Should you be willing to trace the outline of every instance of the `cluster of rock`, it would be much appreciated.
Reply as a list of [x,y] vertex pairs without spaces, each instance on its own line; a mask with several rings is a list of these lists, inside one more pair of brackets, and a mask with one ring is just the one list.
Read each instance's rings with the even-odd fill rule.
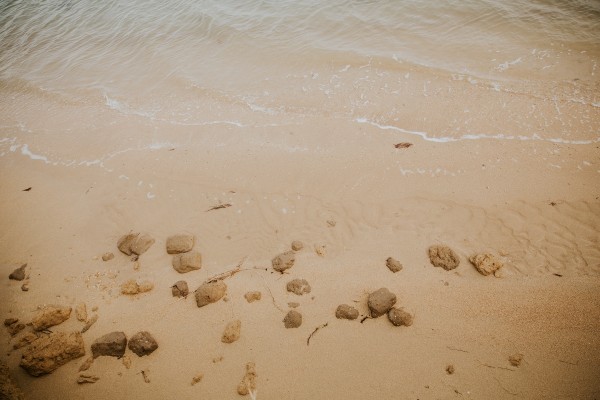
[[146,331],[137,332],[128,340],[124,332],[117,331],[109,333],[95,340],[91,346],[92,355],[94,359],[101,356],[110,356],[120,358],[124,356],[127,347],[139,357],[145,356],[150,354],[158,348],[158,344],[151,334]]
[[[450,247],[443,245],[433,245],[428,250],[428,254],[431,262],[435,267],[439,267],[449,271],[457,268],[460,264],[460,258]],[[493,274],[497,276],[497,272],[503,267],[503,263],[498,256],[490,253],[480,253],[470,256],[469,260],[479,273],[485,276]]]

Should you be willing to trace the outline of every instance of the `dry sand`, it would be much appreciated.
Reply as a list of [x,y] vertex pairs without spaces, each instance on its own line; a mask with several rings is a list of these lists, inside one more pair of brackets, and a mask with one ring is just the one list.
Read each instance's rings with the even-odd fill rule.
[[[28,143],[28,151],[6,151],[0,159],[0,233],[0,316],[30,323],[41,305],[86,306],[88,318],[98,314],[98,320],[83,335],[87,354],[42,378],[32,378],[18,367],[22,351],[12,347],[31,327],[12,337],[5,328],[0,332],[2,357],[10,365],[10,374],[29,399],[145,399],[238,398],[237,390],[249,362],[255,365],[256,398],[263,399],[593,398],[600,395],[600,173],[598,144],[576,145],[536,141],[482,139],[436,143],[369,125],[323,117],[306,117],[302,124],[245,129],[217,124],[193,129],[157,124],[150,140],[146,130],[115,115],[102,138],[81,139],[81,134],[66,131],[52,136],[18,134],[16,143]],[[95,383],[77,384],[79,366],[89,357],[92,341],[115,330],[130,336],[145,330],[157,340],[158,349],[141,358],[127,350],[125,361],[110,357],[98,357],[86,373],[99,378]],[[396,306],[415,316],[412,326],[394,327],[385,316],[367,320],[367,294],[384,286],[397,296]],[[202,283],[239,265],[242,270],[224,279],[228,294],[221,300],[198,309],[194,296],[172,297],[172,285],[185,278],[191,293]],[[182,233],[196,236],[194,250],[202,253],[202,268],[183,275],[174,270],[164,244],[169,236]],[[117,250],[117,239],[131,231],[149,234],[156,242],[135,261]],[[430,245],[448,245],[460,256],[460,266],[450,271],[433,267],[427,257]],[[471,255],[488,252],[500,256],[504,265],[495,275],[483,276],[467,261]],[[282,275],[271,268],[272,257],[289,250],[294,239],[304,242],[304,248],[295,253],[295,265]],[[287,330],[282,322],[291,301],[300,303],[302,326]],[[153,283],[152,290],[132,296],[121,295],[121,285],[130,280]],[[223,328],[232,320],[241,320],[240,338],[233,343],[222,343]],[[308,280],[312,290],[301,297],[286,291],[286,283],[295,278]],[[335,310],[341,303],[355,306],[361,314],[355,321],[336,319]],[[80,331],[84,324],[74,316],[50,330],[56,332]],[[9,273],[27,262],[26,281],[8,280]],[[389,256],[403,264],[403,270],[393,274],[385,265]],[[261,291],[261,299],[250,303],[243,296],[250,291]],[[56,125],[61,116],[37,115],[30,120],[48,118]],[[519,367],[508,361],[515,353],[523,355]],[[28,152],[45,156],[47,161],[29,157]],[[72,163],[64,162],[68,154],[77,154]],[[403,142],[413,143],[411,147],[394,147]],[[88,166],[83,160],[101,160]],[[115,257],[102,261],[108,251]],[[325,246],[322,256],[314,251]]]

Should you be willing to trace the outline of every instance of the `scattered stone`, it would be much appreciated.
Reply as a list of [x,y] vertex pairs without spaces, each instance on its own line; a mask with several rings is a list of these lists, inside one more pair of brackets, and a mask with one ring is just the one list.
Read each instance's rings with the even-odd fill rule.
[[106,262],[107,261],[112,260],[114,258],[114,254],[111,252],[107,252],[102,255],[102,260]]
[[94,314],[86,323],[83,328],[82,327],[81,333],[84,333],[91,328],[91,327],[98,319],[98,315],[96,314]]
[[238,394],[244,396],[252,393],[252,394],[256,393],[256,382],[257,376],[255,363],[250,362],[246,364],[246,372],[242,380],[239,384],[237,388]]
[[27,282],[21,285],[21,290],[25,292],[29,291],[29,283]]
[[324,245],[315,245],[315,251],[317,255],[321,257],[325,257],[326,255],[326,246]]
[[481,254],[477,254],[470,257],[469,260],[482,275],[487,276],[494,273],[501,268],[502,268],[503,264],[501,260],[493,254],[487,253],[483,253]]
[[240,338],[241,330],[241,320],[235,320],[230,322],[226,326],[221,339],[222,343],[232,343],[236,341]]
[[354,320],[358,318],[359,314],[358,310],[355,308],[349,305],[345,304],[342,304],[337,307],[335,315],[337,319],[343,319]]
[[6,326],[7,327],[16,323],[19,321],[17,318],[8,318],[4,320],[4,326]]
[[523,360],[523,354],[519,353],[515,353],[517,354],[510,355],[508,360],[512,366],[519,367]]
[[183,253],[174,255],[172,261],[172,265],[175,270],[180,273],[186,273],[195,270],[200,270],[202,263],[202,258],[199,252],[194,251],[194,252]]
[[293,251],[288,251],[278,255],[272,259],[272,265],[273,269],[281,273],[290,268],[294,266],[295,260],[295,255]]
[[85,322],[86,321],[88,317],[87,312],[87,308],[85,303],[81,302],[76,307],[75,311],[77,320],[81,322]]
[[189,289],[187,283],[187,282],[182,280],[175,283],[172,287],[172,293],[173,297],[182,297],[186,298],[189,293]]
[[85,354],[84,342],[81,333],[77,332],[68,334],[63,332],[57,332],[39,338],[26,348],[23,353],[20,365],[26,372],[33,376],[39,376],[45,374],[49,374],[61,366],[74,359],[81,357]]
[[118,249],[123,253],[129,256],[133,253],[131,249],[131,246],[135,240],[139,235],[139,233],[130,233],[125,235],[124,235],[118,240],[117,245]]
[[94,358],[93,356],[90,356],[81,364],[78,371],[80,372],[88,370],[91,366],[93,364]]
[[393,325],[398,326],[411,326],[413,323],[413,316],[409,313],[405,311],[401,308],[400,309],[393,307],[388,312],[388,318]]
[[77,380],[78,385],[79,384],[83,384],[90,383],[92,384],[96,382],[100,379],[99,377],[95,375],[81,374],[80,375]]
[[329,227],[335,227],[336,225],[336,221],[334,220],[328,220],[326,221]]
[[288,302],[288,307],[292,308],[296,308],[300,306],[300,304],[296,302]]
[[16,335],[24,329],[25,329],[25,325],[21,323],[16,323],[9,325],[7,328],[8,331],[11,336],[12,337],[16,336]]
[[27,262],[20,267],[16,269],[9,275],[9,279],[14,280],[20,281],[24,280],[26,276],[25,269],[27,266]]
[[128,344],[128,348],[134,353],[140,357],[151,354],[153,352],[158,348],[158,344],[151,334],[146,331],[142,331],[133,335],[129,340]]
[[457,268],[460,263],[460,260],[458,256],[452,249],[447,246],[441,245],[434,245],[429,248],[428,252],[431,263],[436,267],[440,267],[448,271]]
[[446,368],[446,370],[447,374],[451,375],[454,374],[455,370],[455,368],[453,364],[449,364]]
[[23,347],[27,346],[32,343],[40,337],[40,334],[36,332],[27,332],[21,337],[17,343],[13,345],[13,349],[17,350]]
[[193,386],[198,383],[201,382],[204,376],[204,374],[203,373],[199,373],[192,378],[191,386]]
[[244,296],[248,303],[252,303],[252,302],[261,300],[262,295],[260,291],[249,291],[251,292],[247,292]]
[[122,332],[112,332],[97,339],[92,343],[91,348],[94,359],[100,356],[111,356],[119,358],[123,356],[125,352],[127,341],[126,335]]
[[311,287],[307,281],[308,280],[302,279],[295,279],[289,282],[288,282],[286,287],[288,292],[291,292],[297,295],[301,295],[306,294],[311,292]]
[[121,293],[125,295],[135,295],[141,293],[147,292],[153,289],[154,286],[153,283],[146,281],[139,284],[133,279],[126,282],[121,285]]
[[283,321],[284,323],[285,328],[298,328],[302,323],[302,314],[295,310],[290,310],[285,317]]
[[392,293],[386,288],[381,288],[376,291],[368,295],[368,307],[371,313],[371,317],[376,318],[387,313],[397,301],[396,295]]
[[132,253],[139,256],[144,253],[155,243],[155,239],[150,236],[151,235],[145,234],[141,234],[135,238],[130,245],[130,249]]
[[123,355],[122,361],[123,365],[127,368],[125,369],[130,369],[131,367],[131,357],[130,359],[129,355],[125,355],[124,357]]
[[13,400],[23,400],[25,399],[24,395],[20,389],[12,379],[10,373],[8,366],[2,361],[0,361],[0,399]]
[[213,303],[221,299],[225,295],[227,288],[226,284],[223,281],[219,280],[218,281],[207,283],[202,284],[195,292],[195,296],[198,307],[202,307],[208,304]]
[[43,309],[36,315],[32,321],[32,326],[35,331],[41,331],[49,328],[56,325],[60,324],[70,318],[72,308],[70,307],[48,306]]
[[394,273],[401,271],[403,269],[403,265],[397,260],[391,257],[389,257],[386,261],[386,266]]
[[195,239],[194,235],[182,234],[177,234],[179,235],[174,235],[167,238],[166,249],[168,254],[176,254],[183,253],[191,251],[194,245]]
[[293,241],[291,245],[291,249],[294,251],[298,251],[302,250],[304,246],[303,242],[299,241],[295,240],[297,241]]

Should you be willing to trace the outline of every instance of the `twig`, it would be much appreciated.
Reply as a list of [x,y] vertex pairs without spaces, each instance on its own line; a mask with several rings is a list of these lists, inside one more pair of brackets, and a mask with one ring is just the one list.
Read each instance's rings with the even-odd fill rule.
[[575,363],[563,360],[560,360],[559,358],[559,362],[565,363],[571,365],[576,365],[574,366],[578,365],[578,361],[576,362]]
[[468,351],[461,349],[448,346],[446,347],[451,350],[456,351],[467,353],[469,353]]
[[[272,293],[269,287],[262,276],[260,275],[258,275],[261,279],[263,282],[264,287],[267,289],[272,300],[273,305],[280,311],[283,312],[285,312],[285,310],[279,306],[278,306]],[[260,268],[254,267],[256,269],[262,269],[264,268]],[[266,271],[269,269],[265,268],[263,269]]]
[[515,371],[515,369],[507,368],[509,367],[494,366],[484,363],[478,360],[475,361],[478,361],[480,365],[490,368],[497,369],[501,369],[511,371]]
[[320,329],[324,328],[328,326],[328,323],[325,323],[315,328],[313,332],[311,333],[307,339],[307,347],[309,344],[310,340],[315,333]]
[[204,284],[208,283],[212,283],[221,280],[225,279],[234,275],[244,270],[250,270],[248,269],[241,269],[241,265],[244,263],[248,256],[245,256],[236,266],[234,269],[218,274],[210,278],[204,282]]
[[363,317],[360,322],[361,324],[364,323],[365,320],[370,319],[371,319],[371,317],[367,315],[368,316]]
[[229,203],[224,203],[226,204],[221,204],[212,207],[205,211],[207,212],[220,209],[227,208],[233,206]]
[[494,377],[493,377],[498,383],[501,388],[506,392],[514,396],[517,396],[518,394],[519,393],[512,392],[505,388],[502,384],[498,378]]

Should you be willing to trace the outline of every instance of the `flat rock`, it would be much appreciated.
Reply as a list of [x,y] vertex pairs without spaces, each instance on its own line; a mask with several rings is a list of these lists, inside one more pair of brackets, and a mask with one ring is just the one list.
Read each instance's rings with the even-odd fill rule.
[[470,257],[469,260],[482,275],[487,276],[494,273],[498,270],[503,267],[503,262],[496,256],[492,254],[488,253],[483,253],[481,254],[477,254]]
[[431,263],[436,267],[440,267],[448,271],[456,268],[460,265],[460,260],[458,256],[452,249],[447,246],[443,245],[435,245],[428,248],[428,253]]
[[381,288],[376,291],[372,293],[368,296],[368,307],[373,318],[378,317],[387,313],[397,301],[396,295],[392,293],[386,288]]
[[132,249],[131,251],[131,246],[135,240],[139,235],[139,233],[131,233],[121,236],[117,242],[117,246],[120,251],[125,254],[129,256],[133,254]]
[[158,347],[158,343],[156,341],[150,333],[146,331],[142,331],[133,335],[129,340],[128,344],[128,348],[133,352],[140,357],[148,355],[155,351]]
[[411,326],[413,323],[413,316],[409,313],[405,311],[401,308],[396,308],[392,307],[387,313],[389,321],[396,326]]
[[354,320],[358,318],[359,314],[358,310],[355,308],[349,305],[345,304],[342,304],[337,307],[335,315],[337,319],[343,319]]
[[90,357],[88,357],[80,366],[78,370],[80,372],[88,370],[90,368],[94,361],[94,357],[92,356]]
[[125,353],[127,341],[126,335],[122,332],[112,332],[97,339],[92,343],[91,348],[94,359],[100,356],[105,356],[122,357]]
[[391,257],[389,257],[386,261],[386,266],[394,273],[401,271],[403,269],[403,265],[397,260]]
[[112,260],[114,258],[114,254],[111,252],[107,252],[102,255],[102,260],[106,262]]
[[184,234],[179,234],[168,237],[166,243],[166,249],[168,254],[176,254],[183,253],[191,251],[194,245],[195,239],[194,235]]
[[241,320],[236,320],[229,322],[226,326],[222,335],[221,341],[224,343],[232,343],[236,341],[240,338],[241,332]]
[[176,282],[171,288],[172,288],[172,293],[173,297],[185,297],[189,294],[189,290],[188,285],[186,281],[181,280],[181,281]]
[[202,307],[208,304],[213,303],[221,299],[225,295],[227,288],[226,284],[223,281],[219,280],[215,282],[206,283],[202,284],[195,292],[195,296],[198,307]]
[[[252,393],[255,394],[256,392],[256,383],[257,375],[255,363],[251,362],[246,364],[246,371],[244,376],[242,380],[238,385],[237,390],[238,394],[244,396]],[[253,399],[257,396],[253,395]]]
[[288,292],[291,292],[297,295],[301,295],[306,294],[311,292],[311,287],[307,281],[308,280],[302,279],[295,279],[289,282],[288,282],[286,287]]
[[25,399],[24,395],[21,390],[12,379],[10,373],[8,366],[6,365],[4,361],[0,361],[0,399],[13,400],[23,400]]
[[145,234],[140,234],[131,242],[130,247],[131,253],[139,256],[144,253],[155,243],[155,239],[150,236],[151,235]]
[[303,249],[304,247],[304,246],[303,242],[296,240],[291,243],[291,249],[294,251],[299,251]]
[[278,255],[272,259],[272,265],[273,269],[281,273],[290,268],[294,266],[295,260],[295,255],[293,251],[288,251]]
[[125,295],[135,295],[141,293],[147,292],[153,289],[154,285],[153,283],[146,281],[139,283],[134,280],[129,280],[121,285],[121,293]]
[[85,353],[84,343],[81,333],[77,332],[68,334],[63,332],[57,332],[39,338],[26,348],[24,349],[20,365],[27,373],[33,376],[38,376],[50,373],[70,361],[82,357]]
[[60,324],[70,318],[72,307],[47,306],[38,313],[34,318],[31,323],[32,327],[35,331],[39,331],[44,330],[56,325]]
[[185,273],[196,270],[200,269],[202,265],[202,258],[199,252],[194,251],[190,252],[179,254],[174,255],[172,261],[172,265],[175,270],[180,273]]
[[25,270],[27,266],[26,262],[18,268],[13,271],[9,276],[9,279],[14,280],[21,281],[25,279],[26,278],[26,274]]
[[261,300],[262,295],[260,291],[248,291],[244,296],[247,302],[250,303]]
[[77,383],[80,384],[91,384],[96,382],[100,379],[99,377],[95,375],[85,374],[80,374],[77,380]]
[[302,314],[295,310],[290,310],[285,317],[283,321],[284,323],[285,328],[297,328],[301,326],[302,322]]

